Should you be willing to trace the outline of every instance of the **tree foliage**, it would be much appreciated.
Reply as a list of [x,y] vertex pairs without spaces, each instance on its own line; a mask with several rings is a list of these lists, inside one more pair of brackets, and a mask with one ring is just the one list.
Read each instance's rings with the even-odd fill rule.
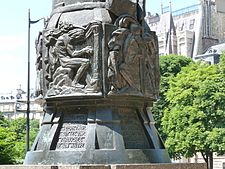
[[4,118],[4,116],[2,112],[0,112],[0,126],[3,127],[8,127],[9,125],[9,121],[8,120]]
[[167,91],[169,87],[169,79],[175,76],[180,72],[182,68],[192,63],[192,60],[191,59],[184,56],[171,54],[173,55],[160,56],[160,73],[161,77],[160,84],[160,90],[159,99],[154,105],[152,110],[153,112],[154,118],[156,122],[156,126],[161,133],[161,121],[163,114],[164,109],[166,108],[168,104],[166,100],[165,99],[165,94]]
[[13,157],[14,155],[13,149],[15,144],[14,143],[16,134],[5,127],[0,127],[0,164],[11,164],[15,162]]
[[[21,118],[10,121],[4,118],[4,117],[1,113],[0,116],[0,164],[22,164],[25,157],[26,151],[25,152],[26,144],[26,120],[25,118]],[[30,127],[30,143],[32,144],[39,129],[39,121],[37,120],[31,120]]]
[[165,143],[172,157],[177,158],[182,156],[191,157],[197,152],[201,152],[207,162],[212,161],[212,153],[215,152],[221,154],[225,153],[225,83],[224,64],[216,65],[210,65],[199,63],[195,63],[183,68],[181,72],[169,80],[169,88],[165,95],[168,105],[164,112],[162,120],[163,131],[167,138]]

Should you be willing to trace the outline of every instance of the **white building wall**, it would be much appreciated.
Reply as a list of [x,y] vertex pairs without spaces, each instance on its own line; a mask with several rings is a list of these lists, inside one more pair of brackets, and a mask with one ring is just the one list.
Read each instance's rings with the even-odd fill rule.
[[191,57],[197,53],[199,52],[199,44],[202,42],[199,42],[199,37],[201,37],[201,14],[200,7],[199,5],[199,9],[200,10],[191,12],[181,15],[175,16],[174,18],[174,22],[175,22],[178,42],[177,44],[178,50],[178,54],[186,56]]
[[216,8],[217,12],[225,13],[225,1],[223,0],[214,0],[216,4]]
[[[0,112],[2,112],[5,118],[10,119],[8,120],[19,118],[25,118],[26,116],[27,108],[26,99],[26,95],[24,95],[19,99],[17,99],[17,93],[11,93],[3,94],[5,93],[0,93]],[[43,113],[43,107],[35,102],[34,98],[31,98],[30,101],[30,118],[33,119],[42,119]]]
[[[196,155],[191,158],[184,158],[177,160],[172,160],[173,163],[205,163],[205,162],[201,154],[202,153],[197,153]],[[223,163],[225,163],[225,155],[221,156],[217,155],[217,153],[214,153],[213,158],[214,158],[213,163],[213,169],[223,169]]]
[[178,52],[176,52],[180,55],[189,56],[187,57],[192,57],[193,51],[193,47],[194,35],[195,35],[193,31],[192,31],[184,30],[186,31],[179,32],[177,35],[177,40],[178,38],[177,42],[178,46],[177,47]]

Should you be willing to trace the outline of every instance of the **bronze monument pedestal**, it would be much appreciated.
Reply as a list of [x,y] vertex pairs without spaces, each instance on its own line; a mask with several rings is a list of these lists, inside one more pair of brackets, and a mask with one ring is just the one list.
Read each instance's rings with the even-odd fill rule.
[[143,98],[135,97],[131,98],[122,96],[124,97],[112,97],[106,98],[98,97],[80,98],[79,101],[77,97],[71,98],[51,99],[47,100],[48,103],[46,109],[47,111],[43,120],[41,130],[32,148],[31,152],[27,153],[25,164],[81,164],[107,164],[152,163],[165,163],[170,162],[169,156],[162,143],[153,124],[152,115],[144,103]]
[[44,95],[45,105],[45,113],[41,128],[30,152],[27,153],[24,164],[106,164],[141,163],[170,163],[169,156],[156,130],[150,108],[158,96],[159,86],[159,62],[157,37],[148,27],[144,20],[145,13],[144,8],[144,1],[118,0],[53,0],[53,10],[44,30],[40,33],[36,44],[37,54],[37,67],[39,86],[37,93]]

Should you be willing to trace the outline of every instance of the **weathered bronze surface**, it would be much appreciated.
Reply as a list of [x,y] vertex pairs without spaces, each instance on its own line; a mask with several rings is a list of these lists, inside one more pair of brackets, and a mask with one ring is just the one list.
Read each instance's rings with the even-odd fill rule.
[[44,95],[45,105],[45,113],[41,128],[30,152],[26,154],[25,164],[105,164],[128,163],[164,163],[171,162],[155,127],[151,111],[152,102],[157,99],[159,90],[159,68],[157,39],[155,32],[151,32],[144,20],[145,13],[143,1],[129,0],[53,0],[53,10],[44,30],[39,35],[36,43],[37,55],[37,67],[39,86],[36,94]]

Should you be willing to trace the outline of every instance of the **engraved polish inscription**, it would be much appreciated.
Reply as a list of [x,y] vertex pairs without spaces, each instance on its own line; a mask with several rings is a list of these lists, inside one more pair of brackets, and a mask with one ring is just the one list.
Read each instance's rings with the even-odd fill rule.
[[66,115],[64,118],[63,124],[60,132],[58,141],[56,149],[84,149],[86,146],[87,128],[87,115],[85,114],[68,114],[70,115]]
[[122,133],[124,140],[125,148],[128,149],[146,149],[150,148],[150,146],[146,136],[142,125],[139,119],[136,111],[129,109],[124,109],[118,113],[121,119],[121,127]]

